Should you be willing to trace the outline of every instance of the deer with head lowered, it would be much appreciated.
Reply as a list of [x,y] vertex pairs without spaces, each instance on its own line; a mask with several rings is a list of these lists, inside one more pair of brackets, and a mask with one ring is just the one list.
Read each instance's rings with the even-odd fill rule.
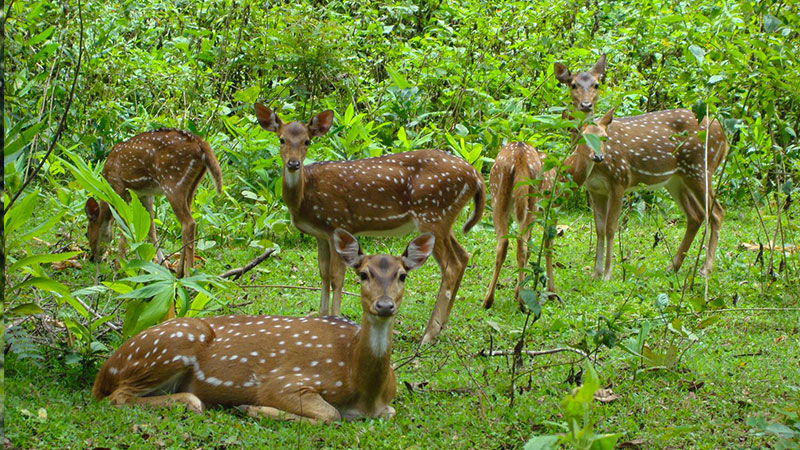
[[[207,169],[211,175],[218,194],[222,191],[222,180],[219,164],[209,145],[203,140],[189,132],[173,129],[162,129],[139,134],[128,140],[115,145],[108,155],[102,174],[116,193],[129,203],[131,190],[137,194],[150,215],[149,238],[158,249],[155,226],[153,222],[153,195],[165,195],[181,225],[182,237],[181,255],[177,270],[177,277],[183,277],[193,265],[194,253],[195,222],[191,214],[191,204],[194,193]],[[113,217],[109,204],[89,198],[85,206],[88,222],[87,236],[90,247],[90,260],[94,261],[101,257],[106,243],[113,238]],[[124,235],[120,243],[120,253],[124,253],[126,244]],[[159,249],[158,255],[159,263],[164,259]]]
[[235,406],[254,417],[265,416],[279,419],[324,422],[365,417],[392,417],[396,411],[389,404],[395,395],[396,383],[390,361],[392,350],[392,325],[402,299],[406,274],[422,265],[434,249],[434,236],[428,232],[410,242],[402,256],[376,255],[364,256],[355,237],[339,228],[333,232],[334,248],[347,265],[360,275],[362,316],[361,326],[339,317],[300,318],[276,316],[238,315],[201,318],[176,318],[141,332],[123,344],[101,367],[91,392],[95,399],[109,398],[112,403],[162,406],[180,402],[198,413],[210,405]]
[[[509,244],[508,233],[510,219],[516,219],[519,228],[517,238],[517,255],[518,278],[515,290],[515,296],[521,309],[524,305],[519,294],[524,275],[523,269],[527,263],[530,255],[527,244],[530,238],[532,225],[539,211],[538,200],[548,191],[552,191],[555,177],[555,168],[542,173],[544,155],[525,142],[511,142],[501,148],[490,171],[489,189],[491,197],[493,220],[497,241],[495,268],[482,304],[487,309],[493,305],[495,292],[501,268],[505,260]],[[552,260],[553,237],[545,237],[544,254],[546,263],[547,291],[555,294]]]
[[[685,108],[652,112],[630,117],[613,118],[613,111],[609,111],[597,124],[601,127],[587,132],[606,136],[601,159],[584,144],[578,145],[566,163],[575,182],[586,187],[591,199],[597,238],[597,244],[593,276],[609,281],[612,273],[613,240],[618,224],[624,193],[642,187],[649,189],[665,188],[680,207],[687,219],[686,231],[669,268],[675,271],[679,269],[692,242],[707,214],[706,203],[711,211],[708,217],[710,230],[705,260],[700,273],[707,274],[711,273],[724,211],[712,188],[711,178],[726,156],[728,149],[728,142],[719,121],[705,118],[699,123],[693,113]],[[589,72],[573,74],[562,63],[556,63],[555,72],[558,80],[570,86],[574,106],[586,112],[591,112],[597,96],[597,88],[604,78],[605,54]]]
[[350,161],[321,162],[303,166],[310,140],[326,133],[332,125],[333,111],[325,111],[315,116],[308,124],[297,122],[284,123],[272,110],[260,104],[255,104],[256,118],[263,129],[277,133],[283,167],[282,194],[293,224],[301,231],[317,239],[319,269],[322,280],[320,315],[339,315],[345,265],[333,249],[333,229],[341,228],[355,234],[404,234],[415,228],[421,232],[430,232],[435,236],[434,257],[440,268],[442,280],[434,308],[422,339],[423,344],[434,340],[446,324],[468,261],[468,254],[457,241],[452,231],[453,224],[470,199],[474,200],[475,210],[463,227],[465,233],[480,220],[485,204],[484,182],[481,175],[465,160],[438,150],[421,150]]

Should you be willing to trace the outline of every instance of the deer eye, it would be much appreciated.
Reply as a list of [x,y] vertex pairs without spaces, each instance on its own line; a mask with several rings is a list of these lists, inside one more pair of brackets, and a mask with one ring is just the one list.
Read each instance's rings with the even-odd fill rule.
[[305,142],[305,146],[309,146],[311,143],[311,141],[310,140],[306,140]]
[[406,278],[407,275],[404,273],[399,275],[399,280],[400,282],[404,282]]
[[577,89],[577,85],[576,83],[572,83],[571,86],[572,89]]
[[282,138],[279,139],[280,144],[285,144],[285,140]]
[[366,281],[368,277],[368,276],[367,272],[360,272],[360,277],[361,281]]
[[599,83],[595,83],[594,87],[595,89],[599,88]]

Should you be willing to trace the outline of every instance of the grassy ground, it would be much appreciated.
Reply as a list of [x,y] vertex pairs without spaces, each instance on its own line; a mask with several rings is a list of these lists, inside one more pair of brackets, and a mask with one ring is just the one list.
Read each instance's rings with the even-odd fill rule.
[[[479,226],[468,235],[456,234],[472,257],[449,322],[439,341],[412,359],[432,306],[432,294],[438,287],[438,269],[432,260],[408,278],[406,294],[396,326],[394,362],[398,367],[397,417],[390,421],[374,420],[318,426],[252,419],[232,410],[211,410],[199,416],[177,407],[166,409],[116,408],[89,398],[96,367],[66,366],[55,349],[39,367],[10,353],[6,359],[5,437],[17,448],[263,448],[390,448],[421,449],[520,448],[531,435],[559,432],[550,422],[560,422],[560,400],[575,386],[567,381],[581,366],[575,353],[561,353],[524,359],[512,408],[510,404],[511,357],[480,357],[481,350],[511,350],[526,320],[511,299],[515,277],[513,249],[506,262],[494,308],[486,312],[479,307],[493,267],[495,238],[490,226]],[[674,342],[683,357],[675,367],[634,374],[630,356],[618,347],[600,349],[597,367],[603,386],[620,396],[609,403],[594,402],[595,432],[625,432],[621,441],[641,440],[640,448],[762,448],[775,442],[750,432],[745,420],[752,415],[780,421],[776,408],[798,407],[800,399],[792,386],[800,386],[799,281],[779,275],[776,280],[765,280],[756,252],[739,249],[740,243],[758,240],[758,223],[754,212],[733,209],[726,216],[714,275],[709,279],[709,298],[730,311],[685,316],[684,323],[697,334],[697,341],[677,337],[663,327],[654,327],[647,344],[657,351]],[[602,318],[617,315],[617,342],[629,338],[639,321],[660,316],[654,302],[659,293],[669,294],[670,304],[687,307],[689,300],[704,296],[701,278],[681,301],[681,286],[696,253],[697,244],[678,277],[662,272],[684,229],[679,213],[670,205],[668,212],[629,213],[622,238],[625,261],[616,263],[613,282],[591,280],[592,226],[588,211],[569,213],[560,221],[571,226],[556,243],[556,283],[564,303],[546,303],[542,317],[527,333],[526,349],[536,350],[578,345]],[[246,284],[319,285],[313,241],[293,230],[276,240],[283,250],[253,271]],[[318,310],[317,292],[291,289],[249,288],[220,294],[226,303],[240,305],[233,312],[301,315]],[[242,265],[257,254],[257,250],[232,248],[221,255],[216,248],[201,255],[208,259],[201,269],[209,273],[223,272],[225,264]],[[92,283],[95,265],[85,262],[83,267],[57,273],[53,276],[75,287]],[[406,240],[361,239],[366,252],[400,253]],[[346,297],[342,313],[357,320],[361,307],[353,297]],[[348,273],[345,291],[358,292],[355,274]],[[720,320],[702,331],[695,324],[712,316]],[[660,230],[667,239],[653,248],[654,234]],[[788,260],[795,276],[799,262],[796,254]],[[795,311],[758,310],[778,307]],[[119,339],[108,342],[115,349]]]

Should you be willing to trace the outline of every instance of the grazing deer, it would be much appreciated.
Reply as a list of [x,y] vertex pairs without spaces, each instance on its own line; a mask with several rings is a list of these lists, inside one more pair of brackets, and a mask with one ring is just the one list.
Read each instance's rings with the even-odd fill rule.
[[571,73],[567,66],[559,62],[554,63],[554,75],[559,82],[569,87],[572,103],[575,109],[583,112],[587,115],[592,114],[598,98],[600,84],[605,80],[606,59],[605,54],[600,57],[591,70],[587,72]]
[[[505,260],[509,243],[508,235],[509,219],[516,219],[519,229],[517,240],[517,255],[518,279],[515,289],[515,296],[521,309],[523,304],[519,294],[524,274],[522,270],[527,263],[529,256],[527,245],[531,234],[531,226],[539,210],[538,199],[548,191],[552,190],[555,176],[555,169],[542,173],[544,154],[539,152],[524,142],[513,142],[504,145],[498,153],[490,172],[489,186],[491,197],[493,219],[497,240],[495,268],[486,294],[482,306],[488,309],[493,305],[495,291],[500,271]],[[547,291],[555,293],[552,262],[552,238],[545,238],[545,254],[547,281]],[[523,181],[539,179],[539,183],[532,185]]]
[[[182,245],[180,261],[177,270],[177,277],[183,277],[193,265],[194,254],[195,222],[191,215],[191,202],[196,189],[206,170],[210,172],[218,194],[222,191],[222,182],[219,164],[210,147],[205,141],[189,132],[173,129],[162,129],[139,134],[128,140],[115,145],[108,155],[102,174],[116,193],[129,203],[130,199],[129,189],[135,192],[151,216],[149,237],[154,245],[158,246],[153,218],[153,195],[165,195],[181,225],[182,235]],[[90,247],[90,260],[94,261],[101,257],[105,244],[113,238],[113,216],[109,206],[106,202],[89,198],[84,208],[89,220],[87,234]],[[124,253],[126,242],[123,235],[120,244],[120,253]],[[159,250],[158,258],[160,262],[164,259]]]
[[338,317],[302,318],[274,316],[234,315],[204,318],[177,318],[143,331],[126,342],[104,363],[97,375],[91,394],[97,400],[107,397],[114,404],[167,405],[181,402],[196,413],[211,405],[235,406],[252,416],[265,416],[278,419],[328,422],[365,417],[391,417],[396,412],[389,404],[395,395],[396,383],[390,360],[392,349],[392,324],[401,302],[407,272],[422,265],[434,249],[434,236],[428,232],[411,241],[401,257],[382,255],[364,256],[354,236],[338,228],[333,234],[334,248],[348,266],[354,268],[361,278],[362,326]]
[[[278,135],[283,166],[282,194],[293,224],[301,231],[317,238],[319,268],[322,281],[320,315],[339,315],[345,267],[333,249],[333,230],[340,227],[352,233],[375,234],[404,234],[415,228],[421,232],[432,232],[436,238],[433,254],[440,268],[442,280],[435,305],[422,339],[423,345],[436,338],[447,321],[468,261],[468,254],[457,241],[452,231],[455,220],[470,198],[474,199],[475,210],[462,229],[467,232],[480,220],[485,204],[484,182],[482,176],[465,160],[437,150],[421,150],[350,161],[321,162],[304,166],[303,162],[311,139],[326,133],[332,124],[333,112],[329,110],[318,114],[307,124],[299,122],[284,123],[274,112],[260,104],[255,104],[256,116],[261,127]],[[331,304],[329,309],[329,291],[333,291]]]
[[[593,152],[583,143],[565,161],[575,182],[586,187],[591,199],[597,237],[596,255],[593,273],[596,278],[611,280],[613,253],[613,240],[618,224],[624,193],[642,186],[649,189],[665,187],[687,217],[685,234],[669,268],[675,271],[679,269],[696,233],[706,217],[706,198],[711,209],[709,218],[710,234],[702,274],[711,273],[724,211],[713,190],[711,178],[727,154],[728,143],[720,123],[715,120],[710,123],[707,117],[699,124],[692,112],[686,109],[675,109],[648,113],[636,116],[613,119],[613,110],[606,113],[597,125],[587,126],[584,132],[605,136],[602,162],[594,163]],[[704,136],[707,141],[707,160],[704,159],[705,147]]]

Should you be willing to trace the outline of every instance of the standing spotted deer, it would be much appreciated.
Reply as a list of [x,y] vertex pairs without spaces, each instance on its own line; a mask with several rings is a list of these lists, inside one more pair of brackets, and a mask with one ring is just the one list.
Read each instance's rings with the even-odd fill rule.
[[[579,145],[566,162],[575,182],[586,187],[590,195],[596,228],[597,244],[593,274],[597,278],[611,280],[613,255],[613,240],[618,224],[624,193],[642,186],[650,190],[665,187],[687,217],[686,232],[669,268],[675,271],[679,269],[696,234],[706,217],[705,201],[712,211],[709,217],[710,232],[702,274],[711,273],[724,211],[713,190],[711,178],[726,156],[728,144],[720,123],[706,118],[699,124],[691,110],[677,109],[649,113],[636,116],[612,119],[613,111],[609,111],[598,123],[602,129],[583,131],[606,136],[602,162],[594,162],[592,151],[585,144]],[[705,149],[704,135],[707,139],[707,160]]]
[[[211,175],[218,194],[222,191],[222,180],[219,164],[210,147],[205,141],[189,132],[173,129],[162,129],[139,134],[114,146],[108,155],[102,174],[116,193],[129,203],[130,199],[129,189],[136,193],[151,216],[149,236],[154,246],[158,246],[153,218],[153,195],[165,195],[181,225],[182,237],[181,255],[177,270],[177,277],[183,277],[193,265],[194,255],[195,222],[191,214],[191,204],[194,193],[207,169]],[[90,247],[90,260],[94,261],[101,257],[105,244],[113,238],[113,216],[109,206],[106,202],[89,198],[85,206],[88,222],[87,236]],[[126,242],[123,236],[120,243],[120,253],[124,252]],[[164,259],[159,250],[159,262]]]
[[[493,305],[496,287],[500,271],[506,257],[509,243],[508,235],[509,219],[515,219],[519,228],[517,239],[517,255],[518,279],[515,289],[515,296],[521,308],[520,288],[524,275],[522,270],[528,262],[530,252],[527,247],[531,232],[531,226],[539,212],[538,201],[545,192],[552,190],[555,176],[555,169],[542,173],[544,154],[524,142],[512,142],[503,146],[499,152],[491,169],[489,185],[494,226],[497,237],[496,259],[494,271],[486,294],[482,306],[488,309]],[[552,238],[545,238],[545,254],[547,281],[547,291],[555,293],[552,260]],[[539,180],[532,185],[529,180]]]
[[125,404],[163,406],[178,402],[197,412],[210,405],[235,406],[254,417],[265,416],[278,419],[324,422],[365,417],[392,417],[396,411],[389,404],[396,394],[396,383],[390,360],[392,349],[392,325],[402,299],[406,274],[422,265],[434,249],[434,236],[428,232],[411,241],[401,257],[382,255],[364,256],[355,237],[338,228],[333,234],[334,247],[345,263],[359,274],[361,281],[361,303],[363,312],[360,326],[339,317],[305,318],[270,316],[237,315],[201,318],[177,318],[143,331],[126,342],[103,364],[93,385],[92,396],[98,400],[108,397],[113,404]]
[[[462,210],[472,198],[476,208],[462,229],[467,232],[480,220],[485,204],[484,182],[482,176],[465,160],[437,150],[420,150],[358,160],[325,162],[303,165],[310,140],[327,132],[332,124],[333,112],[328,110],[317,115],[307,124],[296,122],[284,123],[274,112],[260,104],[255,104],[255,113],[261,127],[278,135],[283,166],[282,194],[293,224],[301,231],[317,238],[319,271],[322,279],[320,315],[339,315],[345,265],[333,250],[333,230],[339,227],[353,233],[380,235],[404,234],[416,228],[421,232],[432,232],[436,239],[433,254],[440,268],[442,280],[435,305],[422,339],[423,344],[434,340],[446,324],[468,262],[468,254],[456,240],[451,228]],[[332,302],[328,297],[333,290]]]

